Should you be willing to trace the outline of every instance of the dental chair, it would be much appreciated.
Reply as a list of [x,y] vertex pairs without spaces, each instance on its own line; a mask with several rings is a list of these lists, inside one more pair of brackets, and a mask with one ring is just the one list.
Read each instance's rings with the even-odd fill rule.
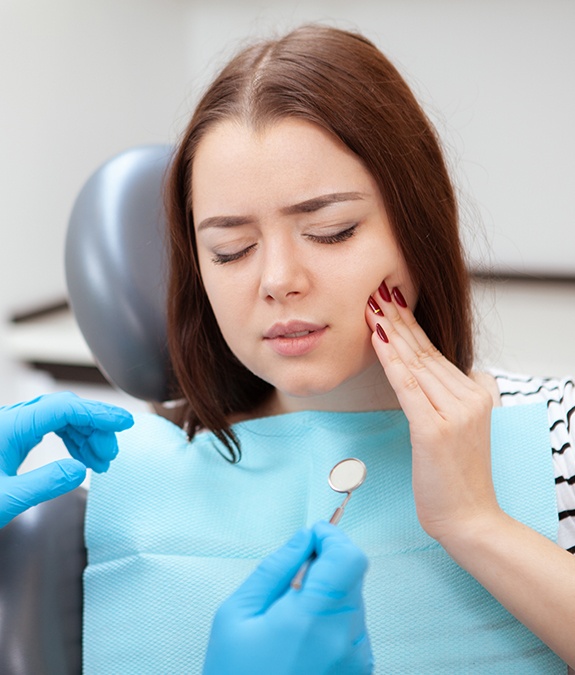
[[[137,398],[156,404],[168,400],[172,378],[166,344],[164,231],[165,225],[162,201],[162,184],[171,156],[171,147],[158,145],[133,148],[111,159],[89,178],[74,204],[67,233],[65,263],[70,303],[78,324],[101,370],[111,384]],[[73,675],[82,671],[82,574],[87,562],[83,538],[86,490],[79,489],[28,510],[0,530],[0,674],[5,675]]]

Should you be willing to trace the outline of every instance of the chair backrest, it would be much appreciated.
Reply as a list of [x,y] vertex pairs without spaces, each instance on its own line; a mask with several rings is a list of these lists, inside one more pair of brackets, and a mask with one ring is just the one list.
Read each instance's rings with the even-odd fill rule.
[[54,499],[40,504],[21,514],[0,530],[0,672],[4,675],[79,675],[82,671],[82,614],[83,596],[82,575],[87,562],[84,544],[84,520],[86,492],[82,487]]
[[70,219],[66,242],[65,265],[70,303],[80,329],[100,368],[112,383],[129,394],[143,400],[161,402],[170,399],[170,363],[167,350],[165,306],[166,295],[165,222],[163,203],[163,181],[171,158],[172,147],[163,145],[137,147],[126,151],[108,161],[89,178],[75,201]]

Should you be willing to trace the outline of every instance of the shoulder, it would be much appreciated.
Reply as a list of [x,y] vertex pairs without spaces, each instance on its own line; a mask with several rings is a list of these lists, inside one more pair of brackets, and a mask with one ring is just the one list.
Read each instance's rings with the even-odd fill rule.
[[117,433],[118,449],[118,455],[111,464],[109,470],[101,476],[93,475],[92,480],[98,481],[103,478],[107,481],[114,479],[119,480],[124,475],[151,469],[170,462],[174,458],[188,450],[195,440],[190,443],[185,432],[179,427],[168,420],[158,415],[150,413],[136,413],[134,417],[134,424],[130,429]]
[[134,415],[134,425],[129,429],[118,434],[117,435],[120,451],[129,449],[135,446],[142,447],[146,447],[154,443],[160,442],[162,445],[187,442],[187,437],[183,429],[162,416],[151,413],[138,413]]
[[[135,414],[133,427],[118,434],[118,454],[105,473],[91,475],[88,499],[87,522],[90,527],[99,528],[98,521],[103,517],[111,519],[105,530],[117,532],[132,523],[130,514],[138,512],[145,508],[157,509],[159,503],[171,503],[169,495],[176,491],[175,484],[205,474],[204,467],[210,455],[218,454],[209,449],[201,434],[189,441],[185,432],[179,427],[162,417],[154,414]],[[187,494],[182,488],[179,493]]]
[[491,371],[499,389],[503,406],[524,405],[534,403],[546,403],[553,450],[562,454],[569,448],[575,454],[575,422],[572,428],[571,422],[575,414],[575,387],[574,378],[569,376],[561,378],[546,378],[515,374],[510,374],[503,371]]
[[555,487],[559,520],[558,543],[564,548],[575,554],[575,385],[573,377],[553,378],[534,377],[507,373],[502,371],[491,371],[500,390],[502,406],[526,405],[533,403],[545,403],[547,407],[550,440],[555,478]]
[[570,412],[575,404],[575,389],[574,378],[570,376],[560,378],[552,377],[542,377],[508,373],[508,372],[494,369],[489,371],[497,384],[502,404],[506,406],[542,402],[555,407],[558,413],[561,409],[566,414]]

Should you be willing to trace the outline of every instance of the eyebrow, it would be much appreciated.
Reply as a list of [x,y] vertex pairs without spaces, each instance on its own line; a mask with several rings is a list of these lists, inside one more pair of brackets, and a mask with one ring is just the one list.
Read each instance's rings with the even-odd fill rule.
[[[351,201],[363,200],[367,196],[359,192],[339,192],[319,196],[279,209],[283,215],[291,215],[316,212],[333,204]],[[197,228],[198,232],[207,228],[231,228],[252,223],[254,222],[255,218],[251,216],[216,216],[207,218],[200,222]]]
[[344,202],[364,199],[365,195],[358,192],[341,192],[328,194],[313,198],[281,209],[281,212],[286,215],[290,215],[302,213],[313,213],[332,204]]

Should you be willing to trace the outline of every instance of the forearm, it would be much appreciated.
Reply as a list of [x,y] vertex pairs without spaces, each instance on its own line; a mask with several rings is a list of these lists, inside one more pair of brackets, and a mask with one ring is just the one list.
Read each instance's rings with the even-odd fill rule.
[[453,559],[473,576],[510,612],[571,666],[575,668],[575,557],[546,538],[503,513],[503,511],[485,518],[477,518],[474,524],[449,540],[441,543]]

